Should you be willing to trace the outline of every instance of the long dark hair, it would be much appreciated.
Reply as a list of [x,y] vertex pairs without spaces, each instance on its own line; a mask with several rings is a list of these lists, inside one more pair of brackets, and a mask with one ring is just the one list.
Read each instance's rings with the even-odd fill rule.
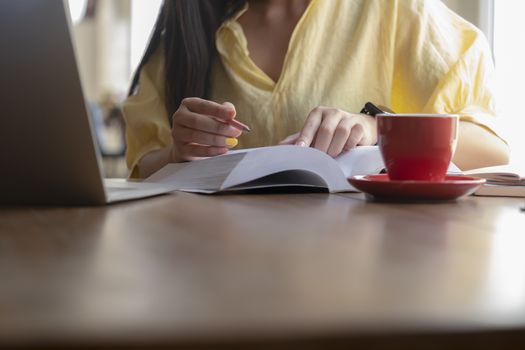
[[146,51],[133,77],[129,91],[129,95],[133,95],[137,89],[141,70],[155,51],[159,48],[160,44],[164,43],[164,50],[165,78],[164,82],[166,110],[170,119],[182,101],[186,97],[198,97],[205,98],[209,92],[209,78],[212,61],[216,53],[215,40],[215,33],[222,23],[241,9],[247,0],[164,0]]

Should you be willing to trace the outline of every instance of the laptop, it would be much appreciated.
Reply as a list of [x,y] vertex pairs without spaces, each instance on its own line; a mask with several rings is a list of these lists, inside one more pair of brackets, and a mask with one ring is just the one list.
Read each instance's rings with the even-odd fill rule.
[[0,122],[0,204],[90,205],[101,205],[114,202],[149,197],[173,191],[171,187],[163,185],[130,182],[122,180],[106,180],[102,177],[100,156],[82,88],[76,61],[67,4],[62,0],[0,0],[0,7]]

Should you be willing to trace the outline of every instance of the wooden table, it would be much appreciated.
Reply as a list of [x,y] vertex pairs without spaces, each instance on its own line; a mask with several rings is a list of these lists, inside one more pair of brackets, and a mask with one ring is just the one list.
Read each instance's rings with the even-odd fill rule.
[[519,210],[525,204],[523,199],[469,197],[452,203],[402,204],[367,202],[361,194],[328,195],[320,193],[300,194],[261,194],[206,196],[179,193],[152,199],[99,208],[0,208],[0,346],[85,348],[278,349],[345,349],[354,348],[447,349],[464,346],[495,349],[525,346],[525,214]]

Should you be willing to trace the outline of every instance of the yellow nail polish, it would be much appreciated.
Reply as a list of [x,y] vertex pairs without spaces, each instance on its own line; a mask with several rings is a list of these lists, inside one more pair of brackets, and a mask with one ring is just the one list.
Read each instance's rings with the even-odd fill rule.
[[226,146],[233,147],[234,147],[238,144],[238,140],[235,138],[226,138],[225,142]]

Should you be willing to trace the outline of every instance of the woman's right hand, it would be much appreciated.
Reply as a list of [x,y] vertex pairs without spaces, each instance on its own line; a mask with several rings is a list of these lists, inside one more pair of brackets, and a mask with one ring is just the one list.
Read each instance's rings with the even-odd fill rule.
[[234,105],[227,102],[221,104],[211,101],[195,97],[184,98],[178,109],[173,115],[172,130],[173,146],[171,152],[171,162],[189,161],[204,157],[209,157],[224,154],[231,148],[235,147],[238,143],[237,139],[243,131],[228,124],[228,122],[235,118],[236,112]]

